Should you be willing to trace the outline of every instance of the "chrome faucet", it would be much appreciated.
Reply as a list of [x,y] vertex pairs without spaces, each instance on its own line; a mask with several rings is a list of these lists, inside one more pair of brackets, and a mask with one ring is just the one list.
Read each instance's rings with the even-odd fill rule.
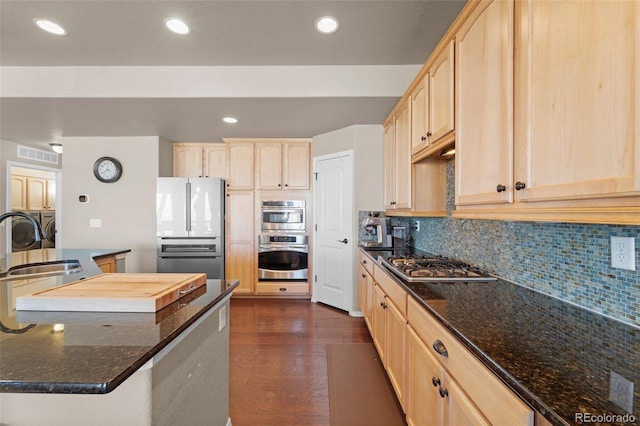
[[45,239],[46,237],[45,233],[42,228],[40,223],[36,219],[29,215],[23,212],[8,212],[0,215],[0,224],[6,219],[10,217],[24,217],[32,223],[34,230],[34,234],[35,241],[39,241]]

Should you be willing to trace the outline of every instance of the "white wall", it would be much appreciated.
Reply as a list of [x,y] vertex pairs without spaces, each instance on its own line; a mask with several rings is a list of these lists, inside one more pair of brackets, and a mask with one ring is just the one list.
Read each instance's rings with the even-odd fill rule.
[[[126,261],[126,272],[156,272],[156,242],[155,199],[156,179],[159,175],[159,138],[155,136],[148,137],[70,137],[61,139],[64,146],[62,213],[63,240],[61,248],[82,248],[131,249]],[[114,183],[108,184],[98,181],[93,174],[93,167],[95,160],[103,156],[112,156],[119,160],[124,168],[121,179]],[[90,219],[101,219],[102,228],[90,228]],[[78,197],[83,194],[89,197],[89,203],[80,203]]]
[[313,157],[330,154],[347,150],[354,150],[355,207],[356,215],[358,210],[370,210],[379,211],[384,210],[383,194],[381,188],[383,188],[383,127],[379,125],[355,125],[313,137],[312,153]]

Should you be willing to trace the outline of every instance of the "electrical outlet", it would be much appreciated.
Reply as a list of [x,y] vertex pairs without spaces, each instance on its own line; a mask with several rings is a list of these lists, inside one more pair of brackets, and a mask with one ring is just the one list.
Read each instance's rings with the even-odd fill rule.
[[226,324],[226,306],[222,306],[219,312],[219,332],[223,330],[225,328]]
[[619,407],[623,409],[629,413],[633,413],[634,389],[634,383],[612,370],[611,369],[610,378],[609,400]]
[[420,231],[420,223],[421,222],[418,221],[414,222],[415,227],[415,231],[418,232]]
[[614,268],[620,268],[635,271],[635,239],[632,237],[615,237],[611,236],[611,266]]

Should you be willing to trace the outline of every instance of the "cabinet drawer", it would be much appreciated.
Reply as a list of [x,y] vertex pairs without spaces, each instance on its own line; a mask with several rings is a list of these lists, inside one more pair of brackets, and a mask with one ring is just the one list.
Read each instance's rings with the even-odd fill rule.
[[295,282],[291,283],[277,282],[258,282],[256,286],[256,294],[268,295],[305,295],[309,293],[309,286],[307,282]]
[[373,267],[374,263],[372,259],[367,256],[362,250],[360,253],[360,264],[362,264],[369,273],[369,274],[373,276]]
[[386,271],[377,265],[374,265],[374,279],[385,293],[393,302],[400,312],[406,317],[407,311],[407,293],[402,289],[398,283],[397,284]]
[[[490,422],[495,425],[533,425],[533,411],[476,358],[460,343],[422,306],[410,297],[408,301],[407,316],[409,325],[424,342],[431,352],[445,368]],[[441,355],[434,349],[433,344],[438,340],[443,343],[448,353],[446,357]]]

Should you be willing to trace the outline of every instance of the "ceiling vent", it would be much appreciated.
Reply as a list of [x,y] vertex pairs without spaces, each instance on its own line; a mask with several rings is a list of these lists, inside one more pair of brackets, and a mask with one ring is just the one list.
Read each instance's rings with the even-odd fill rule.
[[57,165],[59,162],[59,154],[28,147],[18,145],[17,150],[17,157],[19,158],[48,163]]

